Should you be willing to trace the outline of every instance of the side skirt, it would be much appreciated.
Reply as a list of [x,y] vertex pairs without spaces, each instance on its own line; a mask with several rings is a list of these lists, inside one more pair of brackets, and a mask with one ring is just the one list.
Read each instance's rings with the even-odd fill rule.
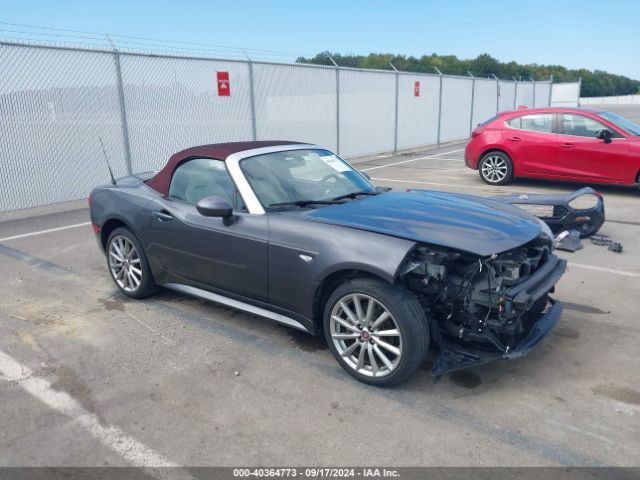
[[162,286],[192,296],[217,303],[275,321],[309,333],[307,328],[299,322],[291,318],[254,305],[195,287],[176,283],[167,283]]

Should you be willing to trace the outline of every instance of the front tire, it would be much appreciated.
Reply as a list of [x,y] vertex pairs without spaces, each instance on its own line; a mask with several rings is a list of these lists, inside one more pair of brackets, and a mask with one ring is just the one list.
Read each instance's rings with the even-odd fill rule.
[[485,183],[492,185],[505,185],[511,182],[513,178],[513,174],[514,170],[512,161],[506,153],[498,151],[492,151],[484,155],[479,162],[478,170],[481,178]]
[[387,386],[400,383],[408,377],[418,368],[427,352],[429,343],[428,323],[423,310],[415,297],[403,287],[389,284],[380,280],[367,278],[356,278],[341,284],[330,296],[325,306],[323,322],[326,341],[338,363],[351,375],[362,382],[379,386]]
[[144,298],[156,292],[157,288],[148,263],[146,255],[139,241],[128,228],[121,227],[116,229],[108,236],[106,252],[109,271],[114,282],[120,291],[128,297],[139,299]]

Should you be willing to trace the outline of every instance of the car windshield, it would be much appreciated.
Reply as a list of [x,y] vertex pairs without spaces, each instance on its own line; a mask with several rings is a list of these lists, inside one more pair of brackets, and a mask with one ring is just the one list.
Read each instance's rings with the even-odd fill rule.
[[630,134],[636,136],[640,136],[640,125],[633,122],[620,115],[610,112],[598,112],[598,115],[607,120],[611,122]]
[[241,169],[261,203],[266,209],[291,206],[314,206],[318,204],[332,203],[361,195],[373,195],[379,192],[365,177],[346,162],[327,150],[315,149],[300,149],[264,154],[241,160]]

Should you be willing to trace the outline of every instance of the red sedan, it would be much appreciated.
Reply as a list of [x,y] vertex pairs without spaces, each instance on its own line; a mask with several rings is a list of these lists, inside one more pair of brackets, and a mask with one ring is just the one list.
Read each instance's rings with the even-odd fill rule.
[[481,124],[472,132],[470,140],[465,150],[465,162],[469,168],[478,170],[482,180],[491,185],[505,185],[515,177],[545,178],[555,180],[637,186],[640,180],[640,126],[614,113],[575,108],[539,108],[502,112]]

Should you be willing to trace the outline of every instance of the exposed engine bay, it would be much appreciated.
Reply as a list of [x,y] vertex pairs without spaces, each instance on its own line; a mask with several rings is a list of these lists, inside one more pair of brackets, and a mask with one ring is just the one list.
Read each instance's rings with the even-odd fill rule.
[[445,372],[490,361],[497,356],[507,357],[521,348],[523,342],[531,333],[537,321],[552,303],[548,294],[553,292],[554,285],[566,268],[566,262],[555,256],[551,239],[545,234],[515,249],[486,257],[480,257],[439,247],[422,245],[417,247],[404,264],[400,274],[407,287],[414,292],[423,306],[429,320],[433,339],[445,357],[434,366],[434,374],[439,375]]

